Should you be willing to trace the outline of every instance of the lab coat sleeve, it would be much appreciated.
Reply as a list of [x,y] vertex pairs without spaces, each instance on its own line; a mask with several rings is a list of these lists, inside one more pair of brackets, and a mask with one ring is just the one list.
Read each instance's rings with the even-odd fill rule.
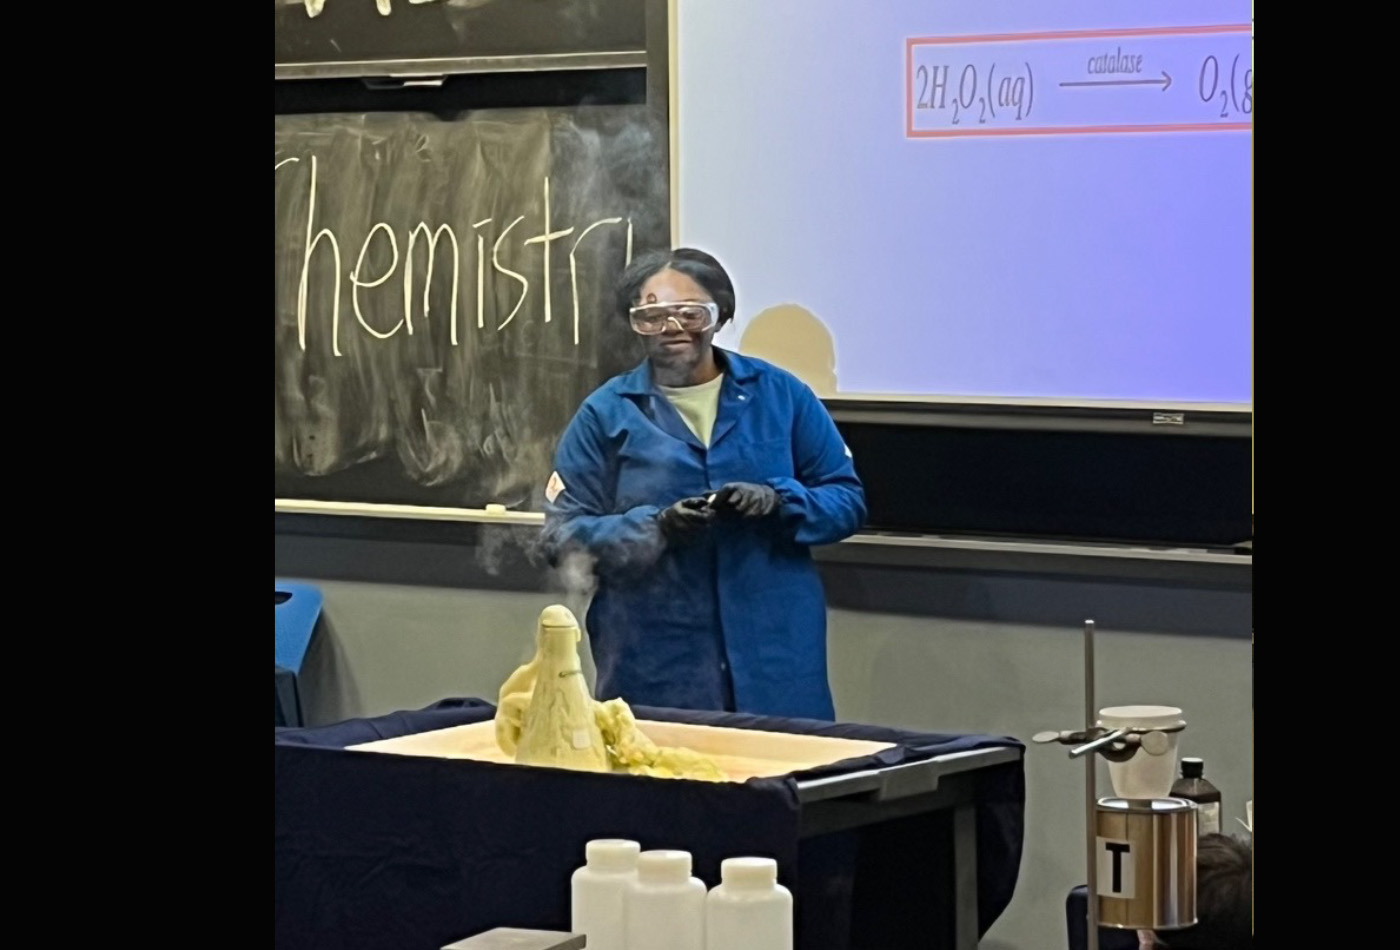
[[797,395],[793,435],[795,478],[772,478],[767,481],[778,493],[780,498],[779,517],[798,543],[812,545],[834,543],[852,535],[864,524],[867,512],[863,486],[855,470],[852,456],[829,414],[814,393],[803,385]]
[[583,552],[593,559],[595,571],[601,574],[643,569],[654,564],[665,545],[657,522],[658,506],[639,506],[622,513],[612,513],[616,465],[594,407],[584,404],[561,438],[555,457],[555,474],[562,485],[555,498],[544,505],[546,518],[542,541],[551,563],[559,565],[570,553]]

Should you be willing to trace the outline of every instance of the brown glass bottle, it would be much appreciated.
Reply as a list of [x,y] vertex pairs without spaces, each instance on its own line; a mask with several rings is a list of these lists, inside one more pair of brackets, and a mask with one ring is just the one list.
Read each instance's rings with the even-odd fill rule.
[[1195,802],[1198,807],[1198,836],[1221,832],[1221,807],[1222,797],[1220,791],[1204,777],[1204,764],[1201,758],[1182,757],[1180,765],[1181,775],[1172,786],[1171,797],[1184,799]]

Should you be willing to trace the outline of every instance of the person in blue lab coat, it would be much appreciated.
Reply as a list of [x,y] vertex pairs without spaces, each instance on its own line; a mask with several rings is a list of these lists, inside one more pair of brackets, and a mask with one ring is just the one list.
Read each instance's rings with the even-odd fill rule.
[[866,517],[865,495],[850,453],[824,406],[809,388],[785,369],[712,346],[714,332],[735,317],[735,296],[731,279],[717,260],[698,249],[673,249],[638,256],[618,279],[618,310],[645,343],[646,361],[601,386],[586,399],[561,438],[546,493],[545,547],[554,563],[581,554],[594,572],[596,587],[586,618],[597,674],[598,699],[622,698],[630,704],[834,720],[827,669],[825,597],[809,546],[836,542],[858,531]]

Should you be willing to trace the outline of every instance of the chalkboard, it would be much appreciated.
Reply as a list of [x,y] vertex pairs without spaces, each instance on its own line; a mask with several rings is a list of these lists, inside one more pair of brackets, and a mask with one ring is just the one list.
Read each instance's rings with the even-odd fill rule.
[[641,358],[631,334],[612,306],[611,284],[630,256],[664,242],[666,198],[662,145],[641,105],[477,111],[445,118],[419,113],[279,115],[276,120],[275,498],[479,509],[495,502],[516,510],[539,510],[557,438],[588,391]]

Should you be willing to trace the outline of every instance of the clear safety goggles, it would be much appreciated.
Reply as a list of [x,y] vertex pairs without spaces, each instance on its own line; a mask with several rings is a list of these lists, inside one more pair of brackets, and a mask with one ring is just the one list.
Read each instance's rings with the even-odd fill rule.
[[713,302],[671,302],[649,304],[633,307],[629,311],[630,323],[635,332],[644,335],[658,335],[666,332],[673,322],[683,332],[701,332],[709,329],[717,323],[719,306]]

